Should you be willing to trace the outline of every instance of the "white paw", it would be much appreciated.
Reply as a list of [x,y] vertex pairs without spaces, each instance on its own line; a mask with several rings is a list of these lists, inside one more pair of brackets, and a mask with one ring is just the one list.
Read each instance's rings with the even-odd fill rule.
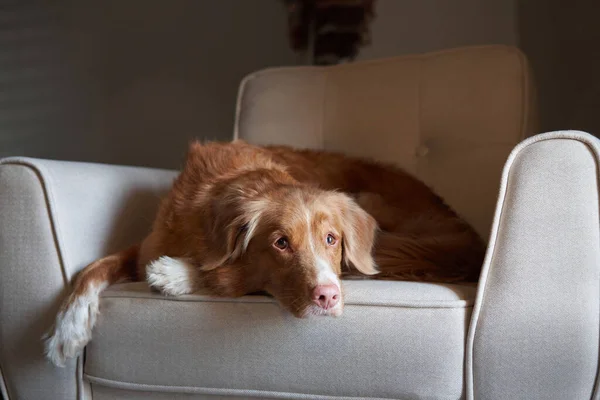
[[45,338],[45,355],[52,363],[58,366],[64,366],[67,359],[76,357],[92,338],[92,330],[96,322],[99,311],[98,307],[99,303],[99,294],[106,286],[106,284],[88,288],[84,294],[77,296],[72,296],[66,306],[58,314],[53,329]]
[[197,275],[197,271],[195,267],[183,259],[164,256],[150,263],[146,267],[146,275],[149,285],[157,289],[166,295],[177,296],[192,293],[197,289],[196,283]]

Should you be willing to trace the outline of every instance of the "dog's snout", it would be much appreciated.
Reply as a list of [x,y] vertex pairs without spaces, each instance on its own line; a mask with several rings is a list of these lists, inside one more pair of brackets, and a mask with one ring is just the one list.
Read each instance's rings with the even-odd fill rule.
[[326,310],[333,308],[339,302],[340,294],[339,288],[333,284],[326,285],[320,285],[316,286],[313,290],[313,301],[320,307]]

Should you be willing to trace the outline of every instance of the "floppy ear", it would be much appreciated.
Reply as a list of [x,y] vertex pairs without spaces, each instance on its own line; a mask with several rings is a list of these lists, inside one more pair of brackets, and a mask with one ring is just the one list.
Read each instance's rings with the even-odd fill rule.
[[342,229],[343,261],[347,266],[352,266],[362,273],[368,275],[373,275],[379,273],[373,258],[372,253],[376,232],[378,228],[375,219],[360,207],[356,202],[346,195],[340,194],[336,194],[340,199],[340,208]]
[[212,201],[210,214],[205,222],[205,232],[207,236],[207,254],[201,269],[205,270],[211,270],[224,265],[234,263],[243,255],[256,231],[266,204],[260,201],[250,201],[238,196],[219,196]]

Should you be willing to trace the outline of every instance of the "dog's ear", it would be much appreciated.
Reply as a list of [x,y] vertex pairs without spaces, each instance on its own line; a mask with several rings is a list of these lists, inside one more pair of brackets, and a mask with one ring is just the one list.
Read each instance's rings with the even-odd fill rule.
[[263,201],[248,200],[243,196],[225,196],[216,196],[211,205],[211,211],[205,222],[205,230],[207,237],[207,255],[202,267],[203,270],[210,270],[226,264],[233,264],[244,254],[259,224],[266,205]]
[[378,228],[375,219],[360,207],[356,202],[346,195],[337,193],[336,196],[338,200],[338,209],[341,215],[343,255],[343,262],[348,266],[352,266],[362,273],[368,275],[373,275],[378,273],[377,267],[373,258],[372,253],[376,232]]

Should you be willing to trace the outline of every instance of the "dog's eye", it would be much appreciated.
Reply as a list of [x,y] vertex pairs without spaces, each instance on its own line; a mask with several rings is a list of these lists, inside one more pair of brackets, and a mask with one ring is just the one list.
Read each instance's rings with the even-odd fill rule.
[[331,234],[328,234],[326,238],[326,241],[328,245],[334,245],[337,241],[335,237]]
[[284,250],[288,248],[289,244],[288,239],[284,237],[282,237],[275,241],[274,246],[281,250]]

